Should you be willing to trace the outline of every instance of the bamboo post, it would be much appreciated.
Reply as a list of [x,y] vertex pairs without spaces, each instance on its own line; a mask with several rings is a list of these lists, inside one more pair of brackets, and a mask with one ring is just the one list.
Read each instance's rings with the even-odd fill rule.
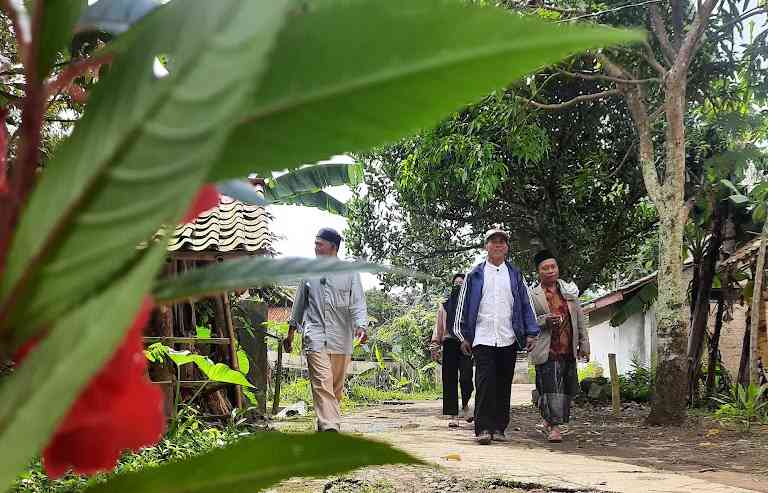
[[616,362],[616,355],[612,353],[608,354],[612,391],[612,403],[613,413],[616,417],[620,417],[620,389],[619,380]]
[[277,359],[275,381],[275,391],[272,409],[272,414],[277,415],[280,402],[280,395],[282,376],[282,367],[283,345],[283,338],[278,339]]
[[[229,297],[229,293],[225,293],[223,296],[223,300],[225,317],[225,323],[227,331],[227,334],[231,341],[230,345],[231,367],[237,371],[240,371],[237,353],[238,346],[234,331]],[[236,385],[235,388],[236,408],[243,409],[243,395],[240,385]]]
[[749,384],[756,384],[758,379],[758,332],[760,321],[762,317],[760,313],[761,306],[767,245],[767,222],[763,228],[754,277],[754,283],[751,310],[750,343],[748,370],[749,368]]

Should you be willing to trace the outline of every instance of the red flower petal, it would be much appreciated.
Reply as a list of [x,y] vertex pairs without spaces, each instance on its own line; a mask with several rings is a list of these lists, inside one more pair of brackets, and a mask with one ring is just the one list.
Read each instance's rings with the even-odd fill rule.
[[218,206],[219,202],[219,193],[215,185],[211,184],[208,184],[201,187],[182,220],[183,223],[191,222],[203,212]]
[[157,443],[163,434],[165,423],[162,402],[162,392],[143,377],[127,382],[118,392],[108,395],[103,389],[98,399],[86,402],[86,395],[79,402],[84,404],[76,407],[70,413],[63,427],[58,430],[52,441],[43,453],[43,464],[50,478],[60,477],[70,469],[79,474],[90,474],[113,469],[124,450],[135,450]]
[[[59,477],[71,469],[78,473],[89,474],[114,468],[121,453],[127,449],[134,450],[157,443],[161,437],[165,426],[162,392],[149,381],[145,373],[147,363],[143,353],[142,333],[149,319],[152,303],[150,298],[146,297],[124,340],[107,363],[92,379],[73,404],[43,453],[43,464],[50,478]],[[22,350],[27,351],[34,343],[24,345],[17,356],[17,361],[23,358]]]

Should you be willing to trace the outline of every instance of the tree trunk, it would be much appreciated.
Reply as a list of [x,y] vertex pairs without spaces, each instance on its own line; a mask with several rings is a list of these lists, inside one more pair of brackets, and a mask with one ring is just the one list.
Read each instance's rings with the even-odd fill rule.
[[742,349],[738,374],[737,383],[745,387],[749,382],[749,375],[750,331],[752,315],[750,309],[746,315],[744,336],[742,343]]
[[681,249],[683,234],[683,223],[678,217],[680,212],[674,211],[671,217],[665,217],[661,213],[660,230],[660,264],[658,274],[658,298],[656,304],[657,340],[657,364],[655,382],[655,390],[651,413],[648,418],[649,424],[680,424],[684,421],[687,401],[687,362],[686,358],[687,340],[687,306],[682,273]]
[[754,284],[751,307],[752,319],[750,327],[749,374],[749,383],[757,384],[758,378],[758,372],[759,352],[758,345],[760,321],[764,318],[761,313],[763,289],[765,274],[765,261],[767,245],[767,224],[766,221],[762,231],[762,238],[756,264],[756,268],[754,276]]
[[682,273],[682,249],[685,223],[690,212],[684,201],[685,162],[684,119],[686,79],[686,70],[671,70],[666,81],[665,113],[668,124],[666,131],[666,170],[663,184],[659,186],[655,205],[660,219],[659,230],[660,259],[657,279],[659,292],[656,305],[657,339],[657,365],[655,383],[655,391],[651,412],[647,419],[648,423],[655,425],[679,425],[685,421],[687,400],[687,333],[688,307]]
[[694,405],[699,398],[699,379],[703,356],[704,341],[706,336],[712,286],[722,240],[722,226],[725,206],[721,204],[715,207],[712,220],[711,235],[705,254],[701,257],[702,262],[699,271],[699,278],[695,279],[693,284],[697,286],[697,295],[692,316],[688,354],[688,378],[690,403]]
[[718,360],[719,350],[719,344],[721,336],[721,331],[723,323],[725,301],[724,300],[724,296],[720,296],[718,303],[715,324],[714,333],[711,339],[710,344],[708,367],[706,383],[706,396],[714,396],[716,365]]

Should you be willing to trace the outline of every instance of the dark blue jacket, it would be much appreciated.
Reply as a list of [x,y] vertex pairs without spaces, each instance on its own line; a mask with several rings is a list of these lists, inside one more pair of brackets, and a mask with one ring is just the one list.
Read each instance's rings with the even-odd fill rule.
[[[466,340],[472,345],[475,337],[476,323],[483,290],[485,261],[474,267],[466,277],[459,296],[459,303],[456,310],[456,316],[453,328],[456,335],[461,341]],[[525,283],[519,270],[506,261],[509,272],[513,300],[512,317],[512,326],[517,340],[521,349],[525,346],[527,336],[537,336],[540,331]]]

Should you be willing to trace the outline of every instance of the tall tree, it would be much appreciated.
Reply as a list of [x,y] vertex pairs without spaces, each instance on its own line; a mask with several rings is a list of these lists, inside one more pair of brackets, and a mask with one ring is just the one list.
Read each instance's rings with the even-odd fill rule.
[[[705,0],[693,6],[677,0],[666,2],[647,2],[629,5],[612,2],[580,11],[573,9],[550,9],[563,19],[590,17],[614,24],[635,24],[642,20],[652,33],[649,43],[637,48],[596,52],[591,62],[577,69],[561,70],[564,76],[603,81],[609,85],[606,90],[545,103],[533,98],[528,103],[537,108],[555,110],[593,100],[611,101],[618,96],[627,104],[636,130],[638,158],[648,195],[655,207],[659,220],[659,243],[658,296],[656,304],[657,340],[657,365],[654,402],[648,421],[653,424],[678,424],[684,421],[687,396],[687,341],[688,313],[682,271],[682,249],[684,228],[694,201],[686,195],[686,117],[691,109],[708,98],[708,82],[717,75],[724,77],[735,71],[736,34],[750,18],[765,13],[765,8],[732,1]],[[766,45],[767,35],[766,28],[743,50],[755,54],[755,64]]]
[[[532,81],[492,95],[450,117],[434,128],[364,156],[366,192],[352,202],[348,238],[357,253],[445,277],[466,267],[480,246],[478,239],[490,225],[500,223],[513,232],[512,254],[516,262],[526,269],[535,250],[546,247],[558,255],[565,275],[573,277],[581,288],[608,281],[612,272],[634,255],[638,238],[653,231],[655,213],[647,201],[633,151],[634,132],[623,104],[619,102],[609,110],[600,104],[558,112],[534,112],[521,102],[522,95],[541,94],[541,83]],[[568,97],[595,90],[603,83],[573,78],[564,84],[547,86],[551,97]],[[385,277],[385,283],[404,280]]]

